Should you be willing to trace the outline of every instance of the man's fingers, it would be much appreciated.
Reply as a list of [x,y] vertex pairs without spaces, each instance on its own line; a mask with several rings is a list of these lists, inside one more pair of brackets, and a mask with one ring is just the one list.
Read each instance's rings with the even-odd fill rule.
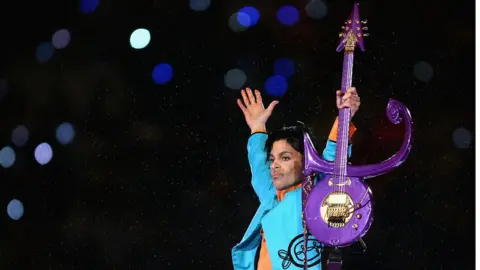
[[237,99],[237,103],[240,108],[244,114],[248,111],[247,110],[246,108],[240,99]]
[[350,87],[352,88],[348,88],[346,92],[349,93],[354,94],[352,95],[356,95],[357,94],[356,89],[355,87]]
[[250,88],[247,88],[247,95],[249,99],[249,103],[252,104],[256,103],[255,98]]
[[263,103],[263,101],[259,90],[255,90],[255,95],[257,104],[258,103]]
[[341,106],[342,102],[341,96],[342,94],[343,93],[339,90],[337,90],[336,93],[336,101],[337,107]]
[[250,104],[250,103],[246,93],[245,90],[242,89],[241,92],[241,96],[242,94],[243,101],[246,107],[247,106]]

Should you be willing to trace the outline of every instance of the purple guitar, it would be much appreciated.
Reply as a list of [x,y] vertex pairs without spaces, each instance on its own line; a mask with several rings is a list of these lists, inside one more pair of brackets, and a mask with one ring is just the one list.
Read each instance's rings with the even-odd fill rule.
[[[390,99],[387,108],[387,116],[392,123],[399,124],[403,119],[405,126],[405,138],[399,151],[388,159],[378,164],[364,165],[359,166],[347,163],[348,136],[350,113],[350,108],[339,109],[339,122],[337,136],[336,155],[333,163],[325,160],[316,152],[308,135],[304,134],[305,156],[305,165],[302,200],[304,208],[304,219],[309,232],[320,242],[327,246],[336,248],[349,246],[359,241],[363,243],[361,239],[368,231],[373,221],[372,206],[372,193],[364,179],[384,174],[401,165],[407,157],[411,149],[412,121],[408,109],[398,101]],[[356,44],[364,52],[363,36],[367,36],[362,31],[368,29],[363,25],[367,22],[360,21],[358,4],[356,3],[350,17],[345,23],[344,30],[340,34],[341,40],[336,52],[344,51],[344,56],[341,89],[344,92],[351,87],[354,51]],[[322,173],[326,175],[323,180],[313,185],[310,179],[317,173]]]

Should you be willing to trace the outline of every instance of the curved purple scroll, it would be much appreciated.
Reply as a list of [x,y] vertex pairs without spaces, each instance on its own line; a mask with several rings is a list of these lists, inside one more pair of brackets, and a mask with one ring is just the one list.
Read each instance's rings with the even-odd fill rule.
[[[392,123],[397,124],[401,123],[403,119],[405,126],[405,137],[400,149],[400,150],[388,159],[378,164],[360,165],[347,165],[347,176],[356,177],[360,177],[365,179],[375,177],[387,173],[402,164],[406,159],[411,149],[412,125],[413,124],[409,110],[403,104],[396,100],[390,99],[388,103],[386,112],[389,119]],[[318,158],[309,158],[308,162],[305,162],[305,168],[304,175],[310,175],[315,172],[322,172],[328,174],[333,174],[333,163],[317,157],[320,157],[314,148],[310,138],[306,132],[304,135],[304,144],[306,156],[315,157]]]

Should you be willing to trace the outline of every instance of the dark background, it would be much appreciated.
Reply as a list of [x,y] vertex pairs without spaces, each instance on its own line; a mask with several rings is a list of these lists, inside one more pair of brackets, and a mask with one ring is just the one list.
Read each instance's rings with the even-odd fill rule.
[[[232,269],[230,254],[232,247],[241,239],[259,204],[250,185],[250,172],[245,151],[249,130],[236,103],[239,91],[225,87],[223,78],[227,71],[236,67],[244,70],[248,78],[247,85],[261,90],[268,105],[273,99],[265,92],[264,81],[271,74],[274,60],[279,57],[289,57],[296,63],[296,72],[289,80],[289,87],[268,124],[270,129],[301,120],[310,125],[323,146],[336,114],[334,91],[340,87],[342,54],[335,52],[340,27],[352,9],[352,1],[327,1],[328,14],[318,21],[305,15],[305,1],[212,1],[210,8],[202,12],[193,12],[186,1],[123,1],[104,0],[93,14],[81,14],[76,1],[40,1],[1,3],[2,25],[1,76],[7,79],[8,91],[1,100],[0,145],[11,145],[11,132],[19,124],[27,125],[31,138],[23,148],[15,148],[17,160],[13,167],[1,170],[0,204],[5,210],[0,217],[0,269]],[[362,98],[361,108],[353,120],[358,129],[354,139],[352,162],[356,164],[376,163],[386,159],[400,148],[404,129],[389,123],[385,115],[386,102],[392,97],[404,103],[410,110],[415,125],[413,148],[406,162],[391,173],[368,180],[376,200],[374,224],[364,239],[369,249],[364,255],[346,255],[346,269],[474,269],[474,141],[467,137],[455,138],[455,129],[464,128],[474,137],[474,1],[360,1],[360,16],[368,19],[369,37],[365,41],[367,52],[356,51],[353,83]],[[49,62],[40,65],[34,57],[38,42],[50,40],[53,33],[60,28],[68,28],[73,37],[68,48],[57,51]],[[244,5],[254,5],[262,14],[257,25],[239,34],[228,28],[228,18]],[[291,27],[282,26],[275,17],[276,10],[284,4],[292,4],[300,10],[300,22]],[[150,29],[152,42],[143,50],[131,50],[128,40],[132,31],[140,26]],[[171,63],[175,74],[167,85],[155,85],[151,76],[152,67],[161,62]],[[63,146],[55,142],[55,126],[66,121],[74,124],[76,136],[71,145]],[[49,141],[55,154],[49,164],[41,167],[33,158],[33,149],[41,141]],[[18,221],[10,220],[5,206],[14,198],[21,200],[25,208],[25,215]],[[431,80],[428,69],[415,73],[415,65],[423,61],[433,69]]]

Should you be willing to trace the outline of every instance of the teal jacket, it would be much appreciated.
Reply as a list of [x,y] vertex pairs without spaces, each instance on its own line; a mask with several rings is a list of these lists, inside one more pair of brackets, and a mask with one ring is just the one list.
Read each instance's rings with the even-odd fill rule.
[[[261,242],[260,228],[263,228],[269,255],[273,270],[294,269],[303,269],[303,255],[301,248],[303,237],[303,229],[301,217],[302,208],[301,199],[301,189],[297,189],[287,193],[282,201],[278,203],[276,192],[271,179],[269,164],[266,159],[266,154],[264,149],[268,134],[262,133],[255,133],[250,136],[247,146],[248,158],[252,175],[251,183],[255,192],[259,199],[260,204],[241,241],[233,247],[232,252],[233,270],[254,270],[256,266],[256,254]],[[324,246],[310,235],[306,247],[310,250],[307,254],[309,269],[321,269],[321,251]],[[328,140],[322,155],[325,160],[333,161],[335,157],[336,142]],[[351,145],[348,145],[348,158],[351,154]],[[315,181],[321,180],[324,176],[320,175]]]

